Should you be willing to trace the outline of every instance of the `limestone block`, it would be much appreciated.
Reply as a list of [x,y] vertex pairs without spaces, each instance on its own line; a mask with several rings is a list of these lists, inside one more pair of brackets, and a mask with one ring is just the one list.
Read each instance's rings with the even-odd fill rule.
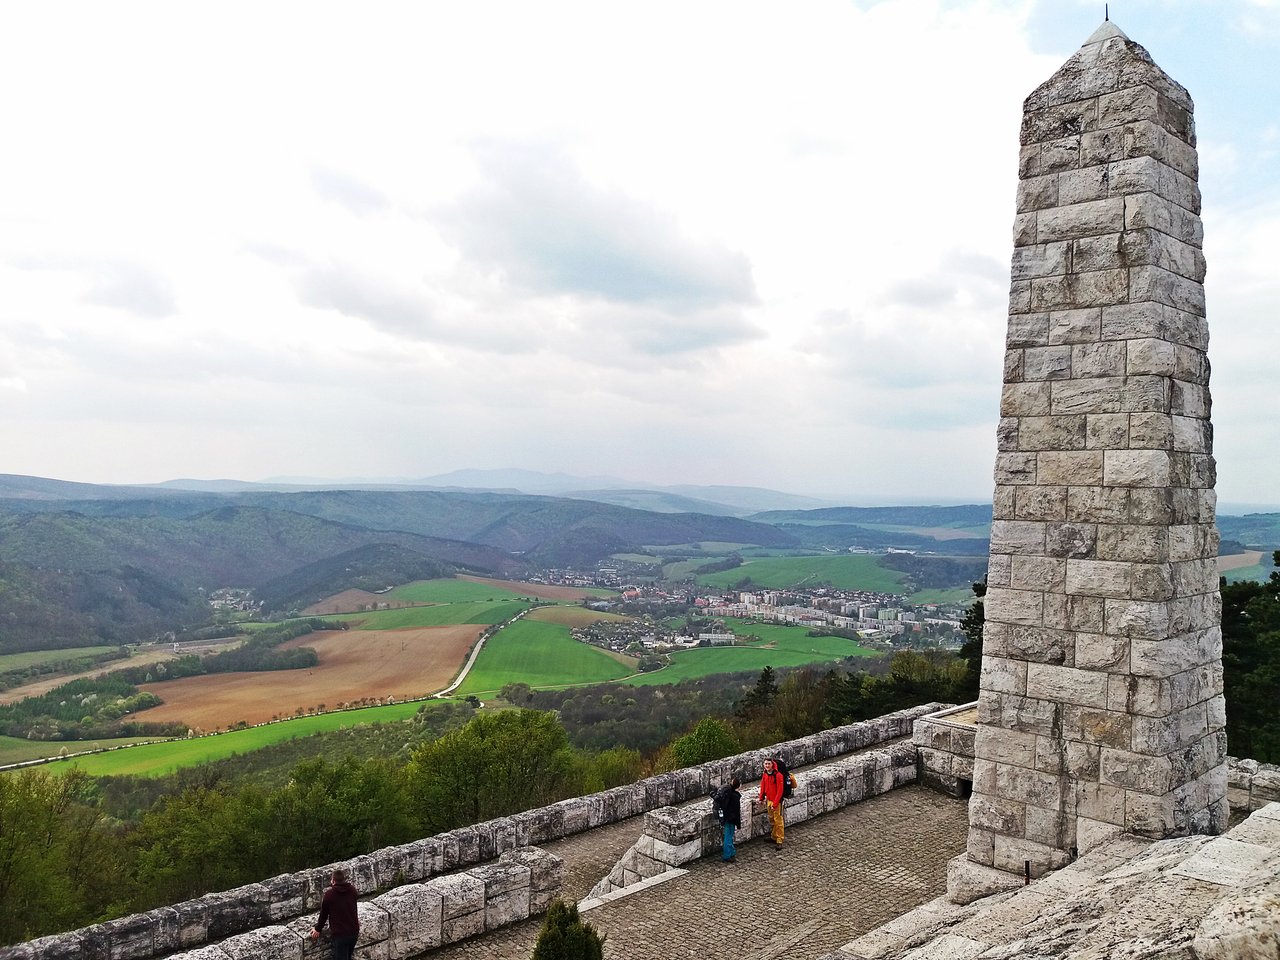
[[1097,539],[1101,528],[1096,524],[1068,521],[1069,522],[1045,524],[1045,553],[1052,557],[1071,559],[1089,558],[1095,556]]
[[1253,776],[1251,783],[1251,807],[1257,809],[1280,800],[1280,770],[1272,769],[1262,769]]
[[[1080,634],[1101,632],[1104,622],[1104,601],[1101,597],[1071,596],[1067,598],[1068,604],[1067,629],[1077,633],[1076,642],[1076,650],[1080,649]],[[1075,663],[1074,656],[1069,654],[1067,658],[1068,663],[1084,667],[1096,666],[1096,664]]]
[[1135,676],[1167,678],[1185,672],[1188,668],[1207,664],[1221,655],[1221,640],[1211,631],[1200,631],[1165,637],[1140,635],[1136,631],[1131,635],[1130,670]]
[[[1145,193],[1123,197],[1124,209],[1123,219],[1126,228],[1133,230],[1151,228],[1174,237],[1184,243],[1197,248],[1203,246],[1203,227],[1199,217],[1186,210],[1168,202],[1155,193]],[[1044,214],[1039,214],[1037,222],[1038,235],[1041,240],[1060,239],[1055,236],[1044,234],[1043,227]]]
[[1055,389],[1065,389],[1065,385],[1059,382],[1006,383],[1002,389],[1000,412],[1003,416],[1022,416],[1047,415],[1051,412],[1051,398]]
[[1047,810],[1034,805],[1028,804],[1025,811],[1026,819],[1025,835],[1028,840],[1065,849],[1069,849],[1076,844],[1076,818],[1061,810]]
[[[1129,644],[1127,639],[1098,633],[1078,632],[1075,636],[1075,666],[1083,670],[1094,670],[1108,673],[1128,671]],[[1111,681],[1108,685],[1108,703],[1110,703]]]
[[1269,889],[1243,891],[1235,896],[1219,902],[1199,923],[1192,946],[1196,957],[1200,960],[1271,960],[1280,955],[1280,892],[1273,888]]
[[1055,452],[1047,451],[1038,453],[1036,460],[1036,476],[1039,483],[1046,485],[1083,486],[1102,485],[1103,479],[1104,451],[1073,451]]
[[1026,661],[996,656],[982,657],[980,680],[980,689],[1025,696],[1027,690],[1027,673],[1028,665]]
[[[214,945],[197,948],[179,955],[172,960],[228,960],[228,954],[218,946]],[[54,956],[46,953],[38,953],[34,955],[44,960],[55,960]],[[77,960],[85,960],[84,955],[78,953],[74,955]],[[57,955],[56,960],[61,960],[61,955]]]
[[112,960],[130,960],[152,956],[156,951],[156,935],[159,919],[155,914],[136,914],[97,925],[91,928],[93,937],[104,945]]
[[984,656],[993,656],[1047,663],[1064,664],[1068,661],[1068,649],[1073,642],[1069,631],[1013,625],[995,622],[989,614],[984,629]]
[[1169,527],[1154,525],[1125,524],[1099,525],[1096,549],[1098,560],[1134,563],[1163,563],[1169,560]]
[[1065,704],[1062,709],[1062,728],[1065,735],[1083,744],[1128,749],[1131,743],[1132,718],[1128,714],[1102,708]]
[[1133,413],[1155,412],[1160,413],[1168,412],[1171,408],[1171,400],[1176,382],[1164,377],[1145,375],[1136,375],[1125,379],[1119,393],[1119,411]]
[[[1067,344],[1041,347],[1028,347],[1023,352],[1022,373],[1024,380],[1033,381],[1065,380],[1071,378],[1071,348]],[[1060,282],[1055,280],[1052,284],[1056,285]]]
[[614,822],[631,817],[640,812],[635,806],[633,802],[634,793],[629,785],[604,790],[602,795],[604,809],[608,811],[610,816],[608,822]]
[[1023,883],[1022,876],[971,861],[967,855],[960,855],[947,863],[947,899],[954,904],[964,905],[994,894],[1018,889]]
[[1067,559],[1065,563],[1065,589],[1068,594],[1083,594],[1098,597],[1126,598],[1130,595],[1132,565],[1124,562],[1075,559]]
[[1008,314],[1012,315],[1029,312],[1031,308],[1031,280],[1022,280],[1011,282],[1010,288]]
[[1107,700],[1107,675],[1088,670],[1031,662],[1027,667],[1027,697],[1048,700],[1055,699],[1065,703],[1089,707],[1105,707]]
[[1135,793],[1159,797],[1166,795],[1172,788],[1171,778],[1173,770],[1167,757],[1146,755],[1126,750],[1104,747],[1101,756],[1101,777],[1103,783],[1124,788],[1131,794]]
[[1039,211],[1037,222],[1038,238],[1042,243],[1110,233],[1117,233],[1125,228],[1126,207],[1125,198],[1108,198]]
[[646,835],[637,846],[639,852],[668,867],[677,867],[701,857],[703,853],[703,845],[700,836],[694,838],[683,843],[675,844],[653,838]]
[[209,894],[199,899],[209,904],[209,920],[206,934],[207,940],[216,941],[258,927],[266,921],[270,894],[262,884],[250,884],[225,892]]
[[[1075,522],[1106,523],[1122,522],[1127,518],[1130,491],[1124,488],[1113,488],[1098,486],[1072,486],[1067,488],[1067,513],[1064,519]],[[1101,419],[1112,415],[1101,415],[1097,418],[1091,416],[1088,420]],[[1116,415],[1126,419],[1125,415]]]
[[[1133,300],[1152,300],[1202,317],[1206,311],[1203,285],[1195,280],[1186,278],[1156,266],[1135,266],[1128,271],[1129,291]],[[1042,281],[1034,281],[1032,293],[1032,305],[1036,305],[1036,284]]]
[[[1100,339],[1101,321],[1101,308],[1092,308],[1057,310],[1048,315],[1048,342],[1054,344],[1093,344]],[[1075,367],[1074,360],[1077,354],[1073,353],[1073,371]],[[1076,370],[1076,376],[1081,374]]]
[[[451,831],[456,840],[458,849],[458,866],[465,867],[480,862],[481,857],[480,838],[480,830],[475,826],[465,826]],[[545,809],[552,814],[553,821],[559,824],[558,809],[553,805]],[[557,836],[564,835],[560,832]]]
[[[1167,526],[1173,522],[1174,512],[1174,491],[1167,489],[1145,489],[1137,488],[1129,490],[1128,523],[1140,525]],[[1146,415],[1134,414],[1130,422]]]
[[1211,405],[1209,393],[1205,385],[1174,380],[1170,383],[1169,406],[1170,412],[1176,415],[1201,419],[1208,419]]
[[301,960],[303,953],[303,939],[293,930],[284,926],[266,926],[223,940],[218,946],[229,960]]
[[[182,947],[189,947],[205,943],[210,939],[209,932],[213,904],[204,897],[196,900],[182,902],[168,909],[173,909],[178,945]],[[314,905],[318,907],[318,898]]]
[[1059,705],[1054,702],[1007,694],[992,694],[979,700],[979,723],[1001,727],[1005,730],[1042,735],[1053,735],[1060,722]]
[[484,932],[485,914],[483,909],[479,909],[473,912],[464,914],[442,921],[442,944],[448,944],[455,943],[480,934]]
[[[1063,784],[1060,776],[1033,769],[1001,764],[996,767],[996,796],[1008,798],[1017,798],[1019,803],[1051,810],[1059,810],[1062,802]],[[1022,834],[1022,829],[1016,830],[1000,828],[1000,832]],[[993,823],[984,823],[988,829],[997,829]],[[974,815],[971,804],[971,821]]]
[[1170,456],[1165,450],[1106,450],[1104,454],[1104,486],[1166,487],[1170,484]]
[[1039,625],[1043,619],[1043,594],[1037,591],[989,587],[984,599],[986,615],[990,620],[1007,623],[1031,625]]
[[1068,852],[1048,845],[1021,838],[1009,836],[996,836],[993,854],[993,863],[996,868],[1017,874],[1021,882],[1025,864],[1029,861],[1031,877],[1035,879],[1063,866],[1070,860]]
[[655,775],[643,781],[645,785],[645,808],[650,811],[660,807],[668,806],[677,802],[677,778],[671,773]]
[[409,884],[387,892],[374,899],[373,903],[384,911],[388,920],[388,939],[391,956],[406,957],[440,946],[442,933],[442,896],[427,884]]
[[[1065,206],[1106,198],[1109,194],[1109,187],[1105,166],[1095,166],[1060,172],[1058,176],[1058,204]],[[1085,269],[1072,260],[1074,269]]]
[[[1012,259],[1012,277],[1019,280],[1028,278],[1061,275],[1068,272],[1068,259],[1069,243],[1065,241],[1060,242],[1016,247]],[[1056,177],[1047,177],[1042,179],[1056,190]],[[1019,187],[1019,192],[1023,191],[1026,184],[1025,180]]]
[[[456,834],[451,831],[437,835],[433,838],[438,846],[438,861],[440,873],[457,870],[460,866],[459,846]],[[517,814],[517,818],[526,818],[530,835],[542,832],[545,818],[542,809]]]
[[1030,521],[1000,520],[992,522],[991,535],[991,549],[993,553],[1042,556],[1044,552],[1045,523]]
[[1208,453],[1212,445],[1212,434],[1209,422],[1201,418],[1180,417],[1172,417],[1172,443],[1174,450],[1196,453]]
[[1229,837],[1217,837],[1202,846],[1171,871],[1176,876],[1227,886],[1239,887],[1261,880],[1274,870],[1273,863],[1274,851],[1268,847],[1239,841]]
[[[1030,308],[1037,311],[1051,311],[1074,308],[1099,307],[1127,302],[1129,298],[1129,269],[1110,269],[1083,273],[1074,273],[1067,276],[1038,278],[1031,281]],[[1175,299],[1175,293],[1169,292],[1168,299]],[[1041,214],[1041,227],[1046,214]]]
[[[1054,381],[1051,385],[1051,394],[1048,412],[1055,415],[1117,413],[1122,411],[1125,383],[1121,377],[1093,376],[1074,380]],[[1101,457],[1097,465],[1098,484],[1101,484]]]
[[1024,417],[1017,421],[1016,443],[1023,451],[1082,450],[1086,447],[1086,418],[1082,415],[1063,415],[1046,417]]
[[[1201,283],[1205,275],[1205,258],[1200,249],[1154,229],[1142,229],[1125,232],[1122,236],[1121,245],[1122,257],[1131,266],[1153,266],[1195,283]],[[1170,186],[1177,190],[1186,181],[1171,173]],[[1172,373],[1172,364],[1166,372]]]
[[1072,368],[1074,376],[1078,378],[1115,378],[1124,374],[1126,359],[1126,349],[1123,343],[1099,342],[1072,345]]
[[[408,857],[402,847],[396,846],[378,849],[369,855],[374,879],[373,887],[366,889],[362,888],[362,892],[371,893],[377,890],[387,890],[409,881]],[[282,915],[291,917],[298,911]],[[273,890],[273,901],[277,897]]]
[[1012,557],[1010,585],[1013,589],[1051,591],[1059,592],[1063,589],[1066,571],[1066,561],[1060,558],[1028,556],[1016,556]]
[[1049,343],[1049,314],[1045,313],[1014,314],[1009,319],[1006,337],[1006,346],[1010,348],[1044,346]]
[[1163,601],[1172,599],[1175,594],[1173,570],[1170,564],[1151,564],[1133,563],[1132,568],[1132,598],[1138,600]]
[[1135,751],[1148,754],[1166,754],[1183,749],[1209,735],[1205,704],[1197,704],[1189,708],[1164,717],[1133,717],[1133,745]]
[[1074,786],[1077,815],[1095,821],[1120,826],[1125,825],[1126,791],[1121,788],[1096,782],[1077,781]]
[[562,836],[569,836],[582,832],[590,827],[591,813],[590,803],[584,798],[570,798],[556,803],[563,811],[563,831]]
[[1162,449],[1167,450],[1173,446],[1174,437],[1173,418],[1166,413],[1136,413],[1129,415],[1129,445],[1136,449]]
[[692,808],[663,807],[646,813],[644,819],[644,830],[645,834],[672,845],[680,845],[698,836],[701,829],[702,821],[709,811],[709,801],[705,801]]
[[[462,917],[478,913],[482,914],[484,901],[484,882],[468,873],[463,873],[433,878],[426,885],[441,898],[442,923]],[[453,942],[446,936],[446,942]]]

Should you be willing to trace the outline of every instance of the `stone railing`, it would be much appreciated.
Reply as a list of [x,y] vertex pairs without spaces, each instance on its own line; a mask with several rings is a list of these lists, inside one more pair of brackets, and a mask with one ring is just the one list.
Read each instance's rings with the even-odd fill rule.
[[[910,735],[915,720],[946,706],[933,703],[845,726],[721,760],[658,775],[637,782],[373,852],[347,861],[289,874],[66,933],[0,950],[0,960],[147,960],[230,940],[261,928],[291,928],[293,920],[303,917],[306,932],[334,867],[345,869],[356,888],[366,895],[379,894],[497,860],[503,855],[698,798],[736,773],[745,781],[757,776],[765,757],[780,756],[791,767],[801,767]],[[200,960],[224,960],[217,952],[198,955]]]
[[919,782],[950,795],[963,798],[970,794],[973,776],[976,728],[973,722],[959,722],[949,718],[971,714],[978,704],[974,702],[920,717],[914,723],[913,741],[918,750]]
[[[597,900],[723,849],[723,827],[713,813],[710,798],[682,808],[670,806],[646,813],[642,836],[619,861],[610,873],[591,891],[590,900]],[[905,743],[852,756],[796,773],[797,784],[791,797],[784,802],[785,821],[789,824],[803,822],[917,780],[917,750],[913,744]],[[770,822],[757,796],[744,797],[742,822],[735,834],[735,843],[770,834]],[[738,771],[733,772],[746,784],[752,783]]]
[[1254,811],[1280,799],[1280,767],[1251,760],[1228,757],[1228,800],[1232,810]]

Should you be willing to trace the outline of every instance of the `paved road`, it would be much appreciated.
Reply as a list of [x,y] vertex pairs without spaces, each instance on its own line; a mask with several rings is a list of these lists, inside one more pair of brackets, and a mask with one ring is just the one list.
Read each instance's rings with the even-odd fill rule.
[[[967,803],[912,785],[788,829],[786,846],[781,852],[759,839],[739,845],[736,864],[726,865],[711,857],[690,865],[689,874],[591,910],[583,916],[608,936],[604,956],[610,960],[765,960],[785,956],[793,960],[812,960],[945,891],[945,863],[966,848]],[[638,837],[642,820],[634,819],[544,846],[566,860],[565,895],[581,899]],[[423,955],[423,960],[529,960],[541,921],[537,918],[475,940]]]

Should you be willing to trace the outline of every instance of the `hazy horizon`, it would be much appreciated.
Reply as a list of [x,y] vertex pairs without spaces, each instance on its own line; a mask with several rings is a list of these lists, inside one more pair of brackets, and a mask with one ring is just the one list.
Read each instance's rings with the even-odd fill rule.
[[[282,3],[253,8],[151,0],[109,5],[72,0],[64,4],[9,4],[0,11],[0,83],[17,94],[0,103],[8,144],[0,186],[0,446],[9,472],[102,483],[157,483],[161,477],[425,476],[512,464],[549,473],[620,476],[656,486],[729,483],[842,500],[990,502],[1002,368],[1022,102],[1100,26],[1104,5],[1088,0],[827,0],[788,7],[762,2],[665,3],[483,0],[466,5]],[[1280,503],[1280,421],[1268,410],[1279,352],[1280,247],[1280,5],[1272,0],[1117,0],[1110,18],[1195,98],[1201,174],[1218,490],[1225,502]]]

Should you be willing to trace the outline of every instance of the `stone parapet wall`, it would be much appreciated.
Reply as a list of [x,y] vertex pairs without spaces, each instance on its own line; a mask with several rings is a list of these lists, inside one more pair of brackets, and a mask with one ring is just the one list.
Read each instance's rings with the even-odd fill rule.
[[[645,813],[643,834],[606,877],[591,891],[590,898],[601,898],[723,849],[723,826],[713,813],[710,798],[682,808],[670,806]],[[913,744],[903,743],[839,760],[796,773],[797,784],[791,797],[783,802],[786,824],[800,823],[915,781],[917,773],[917,749]],[[764,806],[747,780],[743,779],[747,794],[744,798],[742,823],[735,833],[735,843],[770,835],[770,824]]]
[[[197,951],[185,960],[224,960],[226,951],[203,954],[196,949],[266,928],[292,928],[297,920],[308,931],[334,867],[345,869],[356,888],[365,894],[384,893],[491,862],[526,848],[641,815],[660,808],[706,796],[711,788],[736,775],[746,783],[758,775],[765,757],[777,756],[796,768],[911,735],[914,719],[941,709],[945,704],[931,703],[712,762],[658,775],[633,783],[380,850],[346,861],[274,877],[260,882],[0,950],[0,960],[148,960],[182,951]],[[269,951],[244,956],[277,956]]]
[[1228,800],[1233,811],[1253,811],[1280,800],[1280,766],[1262,763],[1255,760],[1228,757],[1227,788]]
[[947,718],[954,715],[971,712],[976,706],[976,702],[916,719],[913,731],[913,742],[917,748],[918,780],[923,784],[953,796],[964,798],[969,795],[973,778],[976,726],[971,722],[956,722]]

